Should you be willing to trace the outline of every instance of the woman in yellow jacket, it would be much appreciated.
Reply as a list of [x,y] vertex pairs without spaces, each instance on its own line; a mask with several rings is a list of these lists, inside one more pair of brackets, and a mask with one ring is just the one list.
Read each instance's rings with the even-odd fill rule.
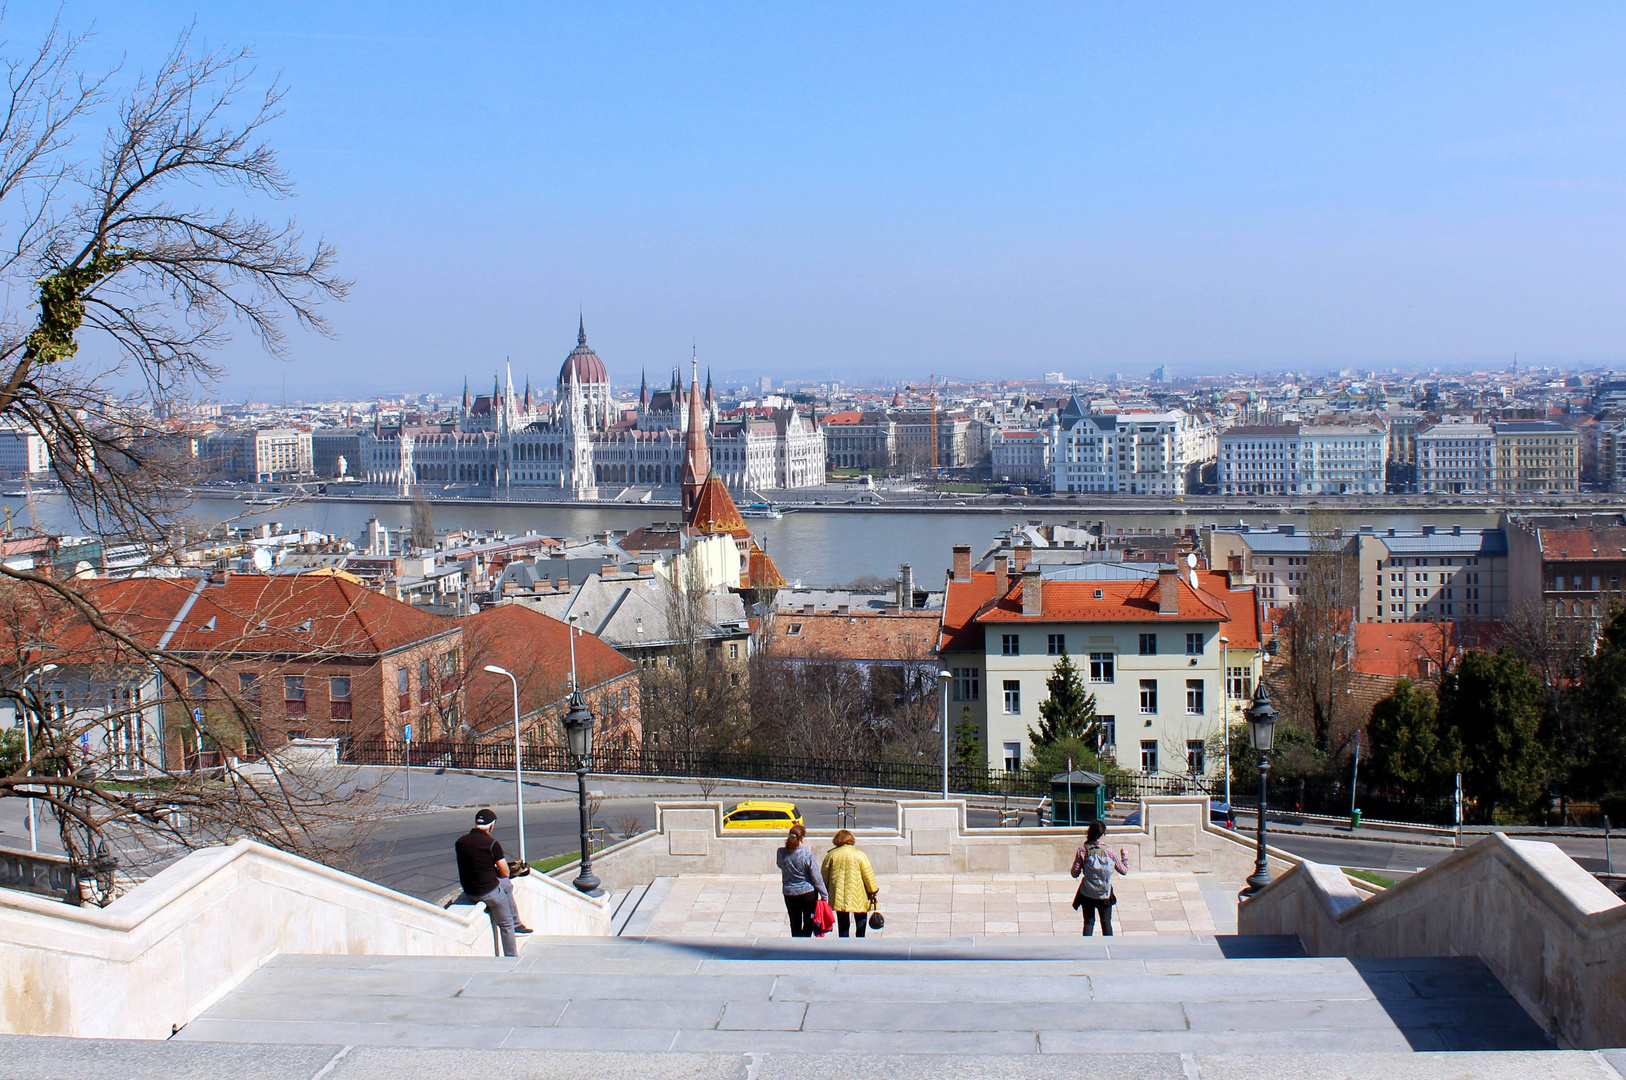
[[829,891],[830,902],[836,913],[838,934],[844,938],[849,936],[849,920],[856,923],[856,937],[865,938],[868,921],[868,913],[878,892],[877,880],[868,856],[856,848],[854,833],[843,828],[834,835],[832,848],[823,861],[821,871]]

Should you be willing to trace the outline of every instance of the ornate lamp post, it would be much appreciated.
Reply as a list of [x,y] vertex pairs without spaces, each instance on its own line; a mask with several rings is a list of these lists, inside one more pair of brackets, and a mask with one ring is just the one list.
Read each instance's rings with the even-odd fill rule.
[[580,871],[572,884],[580,891],[591,896],[603,896],[598,878],[592,873],[586,781],[592,750],[594,717],[579,693],[573,692],[570,699],[570,707],[563,720],[569,750],[576,762],[580,832]]
[[1250,742],[1254,750],[1258,752],[1260,784],[1257,818],[1256,861],[1255,872],[1247,880],[1247,885],[1240,896],[1245,899],[1257,893],[1271,882],[1268,866],[1266,842],[1266,783],[1270,766],[1270,754],[1273,748],[1273,736],[1278,714],[1270,701],[1265,683],[1261,680],[1255,691],[1252,702],[1243,714],[1249,726]]

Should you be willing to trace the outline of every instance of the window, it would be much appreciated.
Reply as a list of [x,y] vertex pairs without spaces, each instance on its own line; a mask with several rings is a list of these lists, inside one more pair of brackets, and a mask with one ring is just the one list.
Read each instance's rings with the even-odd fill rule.
[[1139,635],[1139,655],[1146,656],[1150,656],[1157,655],[1157,634],[1143,633]]
[[1157,710],[1157,682],[1153,679],[1144,679],[1139,682],[1140,713],[1145,714],[1155,714]]
[[1234,700],[1246,701],[1252,697],[1251,672],[1248,667],[1230,667],[1228,671],[1228,695]]
[[1204,683],[1202,679],[1187,679],[1186,684],[1186,712],[1190,715],[1204,715]]
[[257,703],[259,699],[259,675],[255,673],[240,673],[238,679],[240,695],[248,701]]
[[1156,773],[1158,769],[1158,745],[1156,741],[1141,741],[1141,771],[1148,774]]
[[410,675],[407,668],[403,667],[397,670],[398,712],[409,712],[411,708],[410,683]]
[[1186,634],[1186,653],[1188,656],[1193,655],[1202,655],[1204,647],[1204,635],[1200,632]]
[[1018,742],[1006,742],[1003,747],[1004,751],[1004,767],[1006,772],[1015,772],[1021,770],[1021,754],[1022,744]]
[[731,643],[728,645],[729,659],[738,659],[739,655],[739,645],[736,643]]
[[303,676],[283,676],[285,714],[290,717],[302,717],[306,715],[306,693]]
[[208,687],[208,680],[206,675],[198,672],[187,672],[187,697],[193,700],[203,700],[207,697]]
[[1194,776],[1199,776],[1205,774],[1205,743],[1200,740],[1187,740],[1186,747],[1187,771]]
[[419,694],[419,700],[426,703],[431,699],[432,683],[430,676],[430,663],[428,659],[420,659],[418,666]]
[[980,673],[978,668],[956,668],[953,672],[953,700],[960,701],[978,701],[980,696]]
[[1002,634],[1002,655],[1009,656],[1015,656],[1020,655],[1019,642],[1019,634]]
[[1115,663],[1115,657],[1113,653],[1107,652],[1090,653],[1090,669],[1089,680],[1093,683],[1111,683],[1115,681],[1114,667]]
[[332,720],[352,720],[351,701],[351,679],[347,676],[342,677],[336,676],[329,679],[329,697]]
[[1097,752],[1101,754],[1110,755],[1114,752],[1116,743],[1116,725],[1115,716],[1109,715],[1097,715],[1098,728],[1097,743]]
[[794,622],[789,624],[787,631],[787,636],[800,636],[802,632],[804,623]]
[[1016,680],[1004,680],[1003,685],[1004,713],[1013,715],[1020,713],[1020,682]]
[[1060,655],[1066,653],[1065,638],[1065,634],[1049,634],[1047,640],[1047,654],[1053,656]]

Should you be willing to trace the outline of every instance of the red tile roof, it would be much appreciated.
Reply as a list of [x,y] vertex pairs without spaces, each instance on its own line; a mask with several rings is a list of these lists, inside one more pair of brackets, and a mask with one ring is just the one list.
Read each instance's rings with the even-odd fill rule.
[[742,588],[755,589],[776,589],[785,587],[788,583],[771,557],[753,542],[748,553],[746,570],[743,575]]
[[1564,561],[1619,560],[1626,557],[1626,526],[1598,528],[1554,529],[1543,528],[1540,532],[1541,556],[1546,561]]
[[739,538],[749,537],[751,533],[722,481],[713,473],[702,484],[688,523],[695,531],[703,535],[726,533]]
[[[513,672],[518,682],[522,715],[566,699],[569,693],[570,651],[569,625],[522,604],[498,604],[456,621],[463,629],[464,664],[468,674],[467,692],[471,723],[477,730],[508,719],[512,710],[510,685],[505,677],[483,672],[484,665],[493,664]],[[575,645],[576,667],[580,688],[585,691],[635,671],[634,664],[593,634],[577,631]]]
[[891,661],[896,662],[929,660],[936,644],[939,616],[936,612],[911,611],[890,615],[820,612],[810,615],[783,610],[776,615],[769,632],[767,648],[776,656],[806,659],[843,659],[859,661]]
[[1353,668],[1358,674],[1413,678],[1438,678],[1442,663],[1450,664],[1459,648],[1455,623],[1362,623],[1355,624],[1355,655]]

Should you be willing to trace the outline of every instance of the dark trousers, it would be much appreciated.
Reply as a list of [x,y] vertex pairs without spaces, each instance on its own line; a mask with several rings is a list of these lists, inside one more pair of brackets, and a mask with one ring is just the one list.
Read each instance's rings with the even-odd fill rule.
[[783,896],[789,917],[792,937],[812,937],[814,933],[814,915],[819,894],[816,890],[803,894]]
[[1093,936],[1097,913],[1099,912],[1103,936],[1113,936],[1111,917],[1113,902],[1111,898],[1100,900],[1080,896],[1082,902],[1083,920],[1083,936]]
[[849,919],[856,925],[856,937],[865,938],[868,922],[868,912],[850,913],[843,911],[836,911],[838,937],[845,938],[849,936]]

